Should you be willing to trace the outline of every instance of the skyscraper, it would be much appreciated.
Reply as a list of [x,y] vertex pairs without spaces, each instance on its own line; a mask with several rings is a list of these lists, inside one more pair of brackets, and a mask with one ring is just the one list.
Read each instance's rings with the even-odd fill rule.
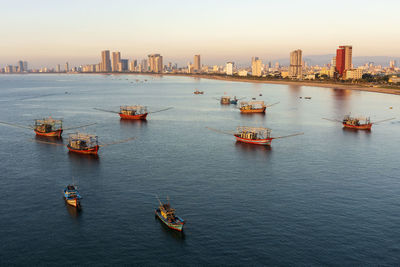
[[69,70],[69,65],[67,61],[65,64],[65,72],[68,72]]
[[23,61],[23,69],[26,73],[28,70],[28,62],[27,61]]
[[112,52],[112,71],[114,72],[118,71],[118,65],[121,61],[121,56],[120,52]]
[[105,50],[100,53],[102,53],[102,57],[101,68],[100,68],[102,72],[110,72],[111,70],[110,52],[109,50]]
[[23,65],[23,61],[21,60],[19,61],[18,62],[18,70],[16,71],[20,72],[23,72],[24,70]]
[[226,65],[226,75],[233,75],[234,69],[233,71],[234,67],[234,63],[232,62],[227,62]]
[[61,72],[61,68],[60,64],[57,64],[56,69],[57,74],[58,73]]
[[150,54],[152,55],[148,55],[148,59],[149,69],[150,72],[158,73],[162,73],[163,71],[163,57],[159,54]]
[[201,68],[200,57],[200,55],[195,55],[194,57],[194,61],[193,70],[196,72],[200,72]]
[[341,78],[342,78],[346,71],[352,69],[352,46],[339,46],[338,50],[337,48],[336,59],[336,70]]
[[262,65],[262,61],[257,57],[253,57],[252,60],[252,76],[260,77],[262,75],[261,71]]
[[289,77],[293,79],[302,79],[302,50],[298,49],[299,50],[295,50],[290,53],[290,62],[289,73]]

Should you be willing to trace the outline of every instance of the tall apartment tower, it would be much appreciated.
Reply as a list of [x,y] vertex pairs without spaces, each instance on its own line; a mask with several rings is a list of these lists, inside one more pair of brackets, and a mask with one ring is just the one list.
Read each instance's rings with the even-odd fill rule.
[[118,67],[120,62],[121,62],[121,56],[120,52],[112,52],[112,71],[114,72],[118,71]]
[[102,60],[100,68],[102,72],[110,72],[111,70],[110,52],[109,50],[105,50],[101,52],[102,56]]
[[65,72],[68,72],[69,70],[69,64],[67,61],[65,64]]
[[339,47],[336,52],[336,70],[341,78],[342,77],[346,72],[348,70],[352,69],[352,46],[339,46]]
[[200,55],[195,55],[194,57],[194,61],[193,70],[199,72],[200,72],[201,68]]
[[152,55],[148,55],[148,59],[149,69],[150,72],[158,73],[162,73],[163,71],[163,57],[159,54],[150,54]]
[[289,73],[289,77],[293,79],[302,79],[302,50],[298,49],[299,50],[295,50],[290,53],[290,62]]
[[262,75],[261,71],[262,67],[262,61],[257,57],[253,57],[252,60],[252,76],[260,77]]

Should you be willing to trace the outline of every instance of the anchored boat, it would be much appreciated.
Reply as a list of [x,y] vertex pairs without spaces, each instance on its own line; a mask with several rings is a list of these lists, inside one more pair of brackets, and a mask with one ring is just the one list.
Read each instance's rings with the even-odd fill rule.
[[368,117],[353,117],[349,114],[344,116],[343,120],[331,119],[323,118],[323,119],[331,121],[338,122],[342,123],[343,127],[346,128],[358,130],[371,130],[373,124],[378,124],[387,121],[395,119],[396,118],[392,118],[374,122],[371,122],[370,118]]
[[147,114],[148,116],[147,108],[146,106],[136,105],[134,106],[122,106],[121,105],[119,114],[121,119],[138,120],[146,120]]
[[304,134],[302,133],[298,133],[285,136],[271,137],[271,129],[268,128],[258,127],[238,126],[235,132],[223,131],[207,127],[206,128],[216,132],[234,136],[237,142],[241,142],[251,144],[268,146],[271,145],[272,140],[277,139],[291,137]]
[[230,104],[230,96],[221,96],[220,101],[221,104],[225,105]]
[[57,120],[50,117],[48,118],[40,119],[36,119],[35,122],[33,129],[34,127],[34,132],[39,136],[53,137],[57,137],[60,138],[62,134],[63,131],[62,120]]
[[194,92],[194,94],[204,94],[204,91],[199,91],[197,88]]
[[83,154],[90,154],[97,155],[98,153],[99,147],[98,140],[98,136],[89,134],[79,133],[69,134],[68,144],[67,147],[70,152],[78,153]]
[[241,113],[265,113],[266,107],[264,101],[241,101],[240,104],[239,108]]
[[165,225],[174,230],[180,231],[181,232],[185,223],[185,221],[181,218],[175,215],[175,209],[172,208],[169,201],[169,198],[167,203],[163,203],[158,199],[160,206],[155,210],[155,214]]
[[74,207],[80,208],[81,206],[80,201],[81,197],[77,189],[77,186],[73,185],[68,185],[64,190],[64,198],[67,203],[68,204]]

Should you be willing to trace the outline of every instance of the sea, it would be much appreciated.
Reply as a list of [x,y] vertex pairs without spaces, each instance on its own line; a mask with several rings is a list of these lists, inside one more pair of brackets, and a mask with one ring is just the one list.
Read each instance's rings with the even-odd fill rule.
[[[400,265],[400,97],[395,95],[330,88],[223,81],[200,78],[148,75],[42,74],[4,75],[0,75],[0,121],[13,125],[0,124],[0,265],[113,266],[117,265],[166,266],[174,265],[185,266],[394,266]],[[273,140],[271,146],[257,146],[236,142],[233,136],[225,133],[235,131],[238,126],[268,127],[274,137],[305,133],[297,136]],[[65,145],[68,141],[68,134],[76,132],[96,134],[101,146],[98,157],[69,153]],[[62,140],[38,138],[29,127],[35,120],[49,116],[63,119],[65,129],[96,123],[79,129],[64,130]],[[154,210],[159,206],[158,200],[169,201],[186,223],[182,233],[167,229],[155,215]],[[250,100],[254,98],[274,105],[267,108],[266,114],[242,115],[236,105],[220,105],[219,98],[225,95]],[[372,121],[391,120],[374,125],[371,131],[343,130],[340,120],[349,113],[355,116],[370,117]],[[146,105],[150,112],[146,121],[123,121],[117,114],[121,105]],[[70,183],[78,184],[83,208],[79,211],[65,204],[62,190]],[[192,94],[196,89],[204,91],[203,95]]]

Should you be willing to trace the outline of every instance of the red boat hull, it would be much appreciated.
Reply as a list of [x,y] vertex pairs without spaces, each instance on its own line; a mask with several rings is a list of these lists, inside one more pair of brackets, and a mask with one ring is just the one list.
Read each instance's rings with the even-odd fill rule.
[[71,152],[83,154],[91,154],[96,155],[98,154],[99,146],[95,146],[94,148],[88,149],[81,149],[83,150],[75,149],[73,148],[68,145],[67,146],[67,147],[69,150]]
[[62,134],[63,130],[59,130],[50,132],[39,132],[41,131],[34,130],[36,134],[36,135],[40,136],[51,137],[56,137],[60,138]]
[[146,116],[147,118],[148,113],[141,114],[137,115],[127,115],[119,113],[121,119],[134,120],[146,120]]
[[372,124],[373,123],[368,124],[360,125],[359,126],[351,125],[343,123],[343,127],[352,129],[363,130],[371,130]]
[[264,108],[254,109],[240,109],[240,112],[243,113],[265,113],[266,107],[262,107]]
[[240,142],[252,144],[259,145],[271,145],[272,139],[274,138],[262,139],[255,139],[257,140],[252,139],[248,139],[235,136],[236,140]]

